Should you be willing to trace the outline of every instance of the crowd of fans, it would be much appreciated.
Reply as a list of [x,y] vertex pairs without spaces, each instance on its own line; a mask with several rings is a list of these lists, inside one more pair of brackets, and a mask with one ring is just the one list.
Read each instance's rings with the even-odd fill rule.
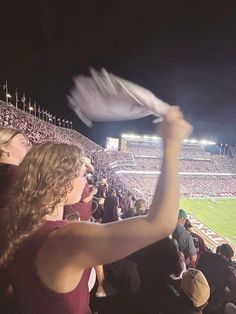
[[[91,300],[90,305],[93,313],[136,314],[152,313],[173,314],[190,314],[203,313],[208,314],[235,313],[236,293],[236,266],[232,259],[234,255],[233,249],[227,244],[220,245],[215,253],[209,250],[201,237],[193,232],[185,210],[179,210],[177,226],[171,236],[143,248],[128,256],[120,259],[101,257],[100,260],[109,261],[104,265],[95,266],[98,284],[91,291]],[[119,152],[108,152],[76,131],[54,126],[16,108],[0,103],[0,126],[7,128],[16,128],[26,135],[32,145],[49,141],[82,146],[88,158],[85,162],[86,168],[86,181],[79,201],[72,205],[65,203],[63,208],[64,218],[72,221],[81,220],[92,220],[93,222],[105,224],[118,221],[125,221],[131,217],[139,217],[149,213],[149,206],[154,193],[154,189],[157,177],[153,175],[116,174],[116,169],[161,170],[161,148],[153,155],[155,147],[147,147],[146,151],[138,146],[132,145],[132,149],[125,153]],[[181,180],[181,193],[191,196],[195,194],[214,196],[224,193],[230,195],[236,194],[235,186],[236,176],[210,176],[182,175]],[[224,162],[225,158],[211,159],[203,150],[188,148],[182,153],[180,171],[193,172],[217,172],[224,168],[226,172],[231,169],[232,163],[228,161]],[[12,265],[13,273],[20,277],[18,284],[25,283],[25,278],[17,272],[17,267],[24,262],[24,258],[21,254],[17,257],[19,264]],[[18,313],[14,303],[14,288],[19,289],[13,286],[8,289],[7,293],[11,300],[11,313]],[[25,155],[29,147],[21,133],[17,132],[12,135],[11,139],[17,136],[24,146]],[[45,156],[54,144],[44,144]],[[90,273],[85,271],[81,282],[86,283]],[[158,158],[137,158],[137,154],[155,156]],[[7,159],[11,154],[2,150]],[[191,160],[191,158],[203,158],[204,160]],[[4,183],[0,188],[9,189]],[[37,156],[37,148],[31,152]],[[11,170],[16,171],[17,166],[12,166]],[[5,277],[0,272],[0,281]],[[25,267],[23,275],[27,276],[27,271]],[[64,154],[58,147],[58,154]],[[130,241],[127,233],[126,244]],[[113,236],[111,232],[110,236],[112,241]],[[14,225],[12,233],[16,230]],[[30,153],[28,159],[30,163]]]
[[[135,155],[154,156],[158,157],[162,157],[162,144],[160,140],[156,141],[158,142],[151,142],[145,141],[147,142],[139,141],[127,141],[126,144],[126,151],[129,152],[133,153]],[[201,146],[196,144],[194,145],[185,144],[183,147],[180,158],[188,158],[190,159],[195,158],[200,159],[198,158],[205,159],[210,157],[210,153],[206,152]]]
[[[222,173],[227,172],[234,172],[235,170],[236,164],[235,166],[234,161],[230,160],[228,161],[229,158],[221,158],[219,162],[213,158],[211,159],[198,160],[194,159],[180,159],[180,171],[183,172],[204,172],[213,173],[218,172]],[[161,159],[153,158],[145,158],[135,157],[135,162],[134,160],[135,166],[136,168],[142,170],[160,170],[161,166]],[[121,166],[125,169],[129,169],[126,167],[129,165],[123,165]],[[130,165],[131,167],[134,165]]]
[[[231,174],[235,174],[236,164],[236,158],[231,158],[223,156],[211,155],[203,150],[200,145],[183,145],[182,154],[180,158],[180,172],[183,172],[180,176],[181,186],[181,194],[185,196],[200,196],[204,197],[211,196],[217,197],[224,196],[232,196],[236,194],[236,175],[228,175]],[[128,189],[135,191],[136,195],[146,195],[146,199],[149,200],[153,194],[156,181],[156,177],[149,173],[152,171],[160,171],[161,167],[161,163],[162,147],[160,143],[155,143],[129,142],[127,143],[128,150],[133,156],[129,163],[117,162],[115,171],[118,171],[118,175]],[[122,174],[122,170],[130,171],[128,177],[126,173]],[[148,173],[138,174],[134,172],[137,171],[150,172]],[[220,173],[223,175],[213,175],[216,173]],[[189,172],[192,174],[185,175]],[[201,176],[197,174],[201,172]]]
[[[195,197],[219,197],[236,196],[236,176],[210,176],[188,175],[180,175],[180,191],[182,196]],[[144,197],[148,200],[151,199],[154,192],[156,181],[156,175],[129,174],[117,174],[120,179],[128,189],[134,191],[135,195],[140,197]]]
[[[28,113],[15,108],[2,102],[0,113],[0,125],[7,127],[13,127],[22,130],[27,136],[32,144],[50,141],[71,144],[79,144],[84,148],[86,155],[92,159],[96,170],[96,178],[103,177],[107,177],[110,183],[123,191],[132,190],[136,196],[146,195],[147,202],[152,196],[156,181],[152,176],[129,175],[116,175],[116,171],[125,170],[160,171],[161,167],[162,145],[160,142],[155,143],[147,142],[127,142],[127,152],[111,151],[107,151],[98,145],[74,130],[58,127],[47,122],[39,119]],[[213,155],[211,156],[198,145],[184,145],[180,159],[180,172],[190,172],[213,173],[217,172],[224,173],[234,173],[236,166],[236,158],[231,158]],[[181,176],[181,191],[182,195],[220,196],[226,194],[233,195],[236,193],[235,189],[236,177],[220,176],[209,176]],[[152,156],[152,158],[140,157],[141,156]]]

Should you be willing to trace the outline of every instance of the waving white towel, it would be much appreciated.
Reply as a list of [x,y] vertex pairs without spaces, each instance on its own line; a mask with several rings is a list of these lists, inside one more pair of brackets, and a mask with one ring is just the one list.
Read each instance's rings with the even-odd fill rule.
[[80,75],[74,79],[74,85],[68,97],[69,105],[72,109],[86,125],[91,127],[93,121],[112,121],[131,120],[141,118],[152,114],[158,117],[164,116],[169,105],[156,97],[152,92],[140,86],[109,73],[103,68],[100,73],[92,69],[90,69],[91,77]]

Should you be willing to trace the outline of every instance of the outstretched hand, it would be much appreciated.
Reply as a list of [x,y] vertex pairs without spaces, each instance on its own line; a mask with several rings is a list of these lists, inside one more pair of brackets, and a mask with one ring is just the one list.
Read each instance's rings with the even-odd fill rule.
[[183,139],[187,138],[191,135],[193,127],[184,119],[184,117],[182,111],[176,106],[171,106],[170,108],[169,106],[167,113],[164,118],[164,120],[160,123],[158,127],[158,131],[161,137],[163,138],[164,142],[169,141],[175,141],[182,142]]

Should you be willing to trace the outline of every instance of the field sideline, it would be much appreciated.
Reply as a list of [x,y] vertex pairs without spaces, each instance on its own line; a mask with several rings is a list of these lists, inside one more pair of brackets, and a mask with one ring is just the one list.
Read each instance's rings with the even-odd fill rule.
[[180,204],[181,208],[185,209],[187,213],[192,215],[208,227],[224,238],[235,247],[236,245],[236,198],[232,199],[228,198],[222,199],[181,199]]

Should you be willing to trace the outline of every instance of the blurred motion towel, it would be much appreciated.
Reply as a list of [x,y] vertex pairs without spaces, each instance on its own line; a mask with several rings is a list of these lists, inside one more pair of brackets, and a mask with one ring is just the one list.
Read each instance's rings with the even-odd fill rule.
[[117,121],[138,119],[150,115],[154,115],[157,117],[162,117],[166,112],[169,105],[156,97],[152,92],[140,86],[109,73],[104,69],[98,72],[91,68],[90,71],[91,76],[78,75],[74,80],[74,85],[68,97],[70,107],[85,124],[91,128],[93,121]]

